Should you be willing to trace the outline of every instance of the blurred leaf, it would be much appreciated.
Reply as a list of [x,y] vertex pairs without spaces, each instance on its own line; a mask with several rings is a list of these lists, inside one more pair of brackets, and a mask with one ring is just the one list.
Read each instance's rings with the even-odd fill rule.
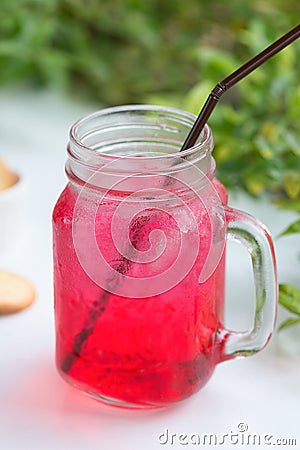
[[287,172],[284,177],[284,187],[287,194],[289,198],[295,199],[300,196],[300,175],[289,172]]
[[273,203],[282,209],[284,209],[299,212],[300,214],[300,199],[293,200],[291,199],[284,198],[280,197],[282,198],[277,198],[273,199]]
[[300,233],[300,220],[297,220],[289,226],[282,232],[281,232],[279,236],[284,236],[297,233]]
[[279,302],[280,304],[291,312],[300,315],[300,290],[290,285],[286,284],[280,284],[279,287]]
[[182,107],[184,109],[197,115],[198,115],[200,111],[210,92],[214,86],[212,86],[210,82],[205,81],[195,85],[189,92],[185,97]]
[[237,69],[239,64],[235,57],[227,53],[216,48],[210,47],[201,47],[198,51],[198,59],[202,66],[202,73],[205,78],[211,78],[215,79],[215,84],[220,81],[232,72]]
[[300,323],[300,318],[289,318],[282,322],[278,328],[278,331],[282,331],[282,330],[290,327]]
[[264,190],[265,189],[263,180],[260,179],[254,175],[248,177],[246,182],[246,186],[249,192],[255,196],[259,196]]

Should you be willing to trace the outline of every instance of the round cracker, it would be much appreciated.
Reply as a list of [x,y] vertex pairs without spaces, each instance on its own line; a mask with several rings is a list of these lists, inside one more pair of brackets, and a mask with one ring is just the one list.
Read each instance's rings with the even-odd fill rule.
[[18,177],[14,172],[10,171],[4,163],[0,158],[0,191],[7,189],[11,187],[18,182]]
[[0,270],[0,314],[5,314],[14,313],[24,309],[31,305],[35,298],[35,291],[31,283],[26,280],[22,277],[18,275],[4,270]]

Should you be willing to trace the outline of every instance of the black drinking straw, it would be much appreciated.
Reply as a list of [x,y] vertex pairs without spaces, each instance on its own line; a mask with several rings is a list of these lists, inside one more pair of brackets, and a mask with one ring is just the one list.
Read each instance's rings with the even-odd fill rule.
[[[183,145],[180,151],[182,151],[193,146],[196,142],[205,124],[223,93],[238,82],[244,78],[262,64],[294,41],[300,37],[300,23],[298,25],[267,48],[242,66],[216,85],[210,94]],[[103,294],[93,302],[92,308],[86,319],[80,332],[75,336],[71,350],[66,355],[60,365],[61,370],[66,373],[70,371],[78,357],[80,357],[83,346],[93,332],[98,320],[105,311],[110,294],[109,290],[104,290]],[[123,256],[121,256],[115,267],[116,277],[107,281],[111,289],[120,282],[120,277],[126,274],[132,265],[132,261]],[[144,224],[150,217],[139,216],[134,222],[131,227],[132,235],[132,244],[136,244],[141,238]]]
[[194,146],[205,124],[213,111],[221,96],[230,88],[244,78],[262,64],[300,37],[300,23],[298,25],[273,43],[255,57],[251,59],[231,74],[217,84],[208,97],[199,115],[180,150],[182,151]]

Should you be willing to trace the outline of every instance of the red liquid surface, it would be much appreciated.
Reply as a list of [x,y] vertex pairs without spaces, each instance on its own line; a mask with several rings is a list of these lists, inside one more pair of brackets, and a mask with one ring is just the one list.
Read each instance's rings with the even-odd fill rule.
[[[197,219],[201,236],[199,253],[193,268],[180,283],[163,293],[148,298],[126,298],[108,292],[92,281],[82,268],[75,253],[72,235],[73,211],[77,195],[69,184],[58,201],[53,214],[54,246],[55,305],[57,346],[57,366],[63,377],[85,391],[96,396],[125,404],[146,407],[166,405],[186,398],[201,388],[207,381],[221,357],[222,343],[217,340],[223,317],[224,285],[224,254],[213,273],[205,283],[199,284],[198,277],[210,246],[211,230],[207,215],[197,202],[191,207]],[[169,246],[175,250],[156,264],[143,264],[133,263],[126,266],[112,243],[109,230],[111,218],[117,203],[106,201],[104,205],[99,207],[95,223],[97,240],[106,259],[114,267],[133,277],[148,277],[151,284],[151,277],[160,270],[168,267],[176,255],[178,234],[174,220],[167,215],[162,217],[162,213],[151,209],[144,211],[135,225],[139,227],[136,235],[131,227],[129,235],[138,250],[143,251],[149,247],[148,235],[155,229],[162,229],[167,237]],[[226,191],[217,181],[217,188],[222,201],[226,203]],[[184,238],[188,240],[193,231],[187,228]],[[84,212],[89,221],[89,210]]]

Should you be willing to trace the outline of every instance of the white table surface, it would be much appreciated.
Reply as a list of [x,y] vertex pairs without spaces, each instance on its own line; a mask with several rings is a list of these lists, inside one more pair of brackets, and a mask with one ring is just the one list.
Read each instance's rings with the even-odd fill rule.
[[[300,409],[300,337],[299,328],[281,335],[275,334],[268,348],[256,356],[220,364],[209,382],[198,394],[172,408],[155,411],[125,411],[102,405],[71,388],[60,379],[54,367],[54,332],[51,247],[51,210],[66,181],[64,170],[66,155],[65,148],[69,128],[76,119],[93,110],[95,106],[72,102],[52,93],[11,91],[0,91],[1,118],[0,123],[0,154],[14,167],[28,177],[27,212],[22,225],[26,238],[21,245],[0,256],[0,267],[18,272],[33,282],[38,294],[35,304],[27,310],[14,315],[0,317],[0,450],[87,450],[118,449],[123,450],[171,448],[200,448],[190,443],[191,433],[213,433],[221,440],[222,433],[238,434],[239,444],[217,445],[227,448],[243,448],[238,424],[247,424],[248,430],[244,435],[260,434],[262,441],[258,448],[274,448],[275,439],[292,438],[300,445],[299,413]],[[229,244],[227,279],[227,325],[237,329],[249,326],[253,309],[253,291],[250,259],[245,251],[236,244]],[[265,199],[259,201],[241,195],[230,198],[231,205],[247,211],[262,220],[275,236],[294,219],[295,213],[279,211]],[[278,259],[279,281],[299,284],[299,239],[287,237],[275,241]],[[177,436],[163,445],[157,437],[166,430]],[[279,321],[286,317],[285,311],[279,310]],[[189,435],[182,441],[178,441],[180,432]],[[264,435],[272,435],[267,443],[263,443]]]

